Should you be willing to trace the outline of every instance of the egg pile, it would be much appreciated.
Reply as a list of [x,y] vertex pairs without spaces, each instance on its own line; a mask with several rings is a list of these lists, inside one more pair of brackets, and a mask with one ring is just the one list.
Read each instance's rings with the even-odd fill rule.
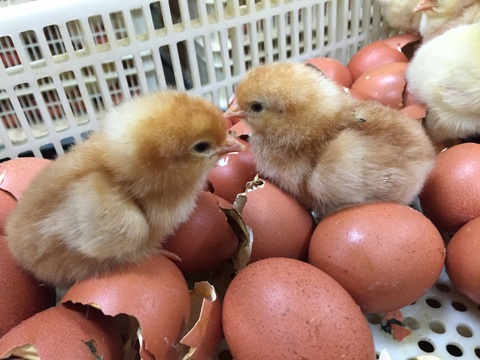
[[[437,164],[420,196],[422,212],[412,207],[391,203],[373,203],[348,208],[319,220],[289,195],[258,173],[248,142],[250,128],[243,120],[234,120],[227,130],[245,144],[245,151],[224,155],[210,174],[192,215],[167,241],[163,248],[181,257],[180,263],[158,254],[142,264],[128,266],[103,277],[86,280],[62,291],[49,288],[21,270],[10,256],[3,231],[5,220],[31,180],[50,160],[30,158],[11,160],[0,164],[0,281],[2,285],[0,300],[0,357],[96,359],[248,359],[374,359],[378,357],[365,314],[390,314],[418,300],[435,282],[445,266],[454,286],[469,299],[480,304],[480,264],[477,260],[480,241],[480,144],[468,143],[455,145],[439,153]],[[347,66],[327,57],[307,60],[352,95],[360,99],[376,100],[421,121],[427,111],[406,89],[405,70],[420,39],[417,35],[404,34],[369,44],[358,51]],[[222,343],[229,349],[219,353]]]

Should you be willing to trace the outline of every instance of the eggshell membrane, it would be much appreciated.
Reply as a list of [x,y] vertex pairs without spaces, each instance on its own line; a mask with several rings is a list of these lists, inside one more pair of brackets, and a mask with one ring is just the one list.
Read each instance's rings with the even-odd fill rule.
[[282,258],[271,258],[258,261],[245,267],[233,280],[227,290],[223,306],[223,327],[225,338],[234,360],[266,359],[284,360],[299,359],[376,359],[372,336],[365,318],[356,304],[346,291],[329,276],[320,270],[299,260]]
[[455,145],[438,154],[436,164],[433,170],[430,174],[420,195],[420,200],[423,212],[440,230],[448,232],[455,232],[470,220],[480,216],[480,145],[473,143],[462,143],[464,144]]
[[384,40],[378,40],[363,47],[357,52],[352,57],[348,63],[347,67],[351,74],[354,82],[363,74],[380,66],[392,63],[401,62],[407,63],[408,59],[402,52],[389,46]]
[[209,192],[202,191],[199,195],[196,208],[187,221],[179,226],[174,235],[168,238],[164,245],[164,249],[169,251],[179,256],[181,261],[176,264],[186,277],[191,276],[204,274],[212,270],[220,265],[232,256],[236,249],[238,244],[238,240],[236,235],[228,223],[227,218],[225,214],[220,207],[228,208],[232,208],[232,204],[221,198]]
[[120,335],[114,326],[112,319],[105,316],[95,309],[84,307],[66,307],[61,305],[47,309],[32,316],[24,321],[7,333],[4,337],[0,338],[0,357],[3,358],[13,351],[17,354],[18,348],[30,344],[34,346],[41,359],[63,359],[90,360],[94,359],[113,360],[123,359],[122,343]]
[[473,302],[480,304],[480,263],[479,259],[480,251],[480,217],[471,220],[456,232],[447,245],[446,268],[447,273],[451,281],[455,288]]
[[435,282],[440,274],[444,264],[445,249],[442,237],[433,224],[421,213],[407,206],[394,203],[372,203],[348,208],[324,218],[318,225],[312,237],[309,249],[309,262],[325,272],[337,281],[347,290],[364,312],[371,313],[380,313],[395,310],[408,305],[420,298]]
[[353,84],[350,90],[351,95],[361,100],[375,100],[386,106],[396,109],[400,109],[404,106],[403,99],[403,95],[406,84],[405,73],[408,64],[404,62],[397,62],[384,65],[368,71],[362,74]]
[[3,235],[4,233],[5,226],[8,215],[12,212],[15,207],[17,203],[17,200],[8,192],[1,190],[0,191],[0,235]]
[[323,74],[328,78],[336,82],[339,86],[348,88],[352,85],[353,81],[352,75],[348,69],[344,64],[337,60],[332,58],[322,57],[316,57],[305,61],[315,66],[322,71]]
[[309,242],[315,226],[315,222],[310,212],[293,198],[268,180],[260,180],[264,184],[246,192],[247,200],[241,214],[245,224],[251,228],[253,235],[253,242],[250,263],[269,257],[283,257],[299,259],[306,259]]
[[0,189],[7,191],[13,195],[18,200],[36,175],[43,170],[46,166],[52,162],[51,160],[40,158],[27,157],[25,158],[20,158],[9,160],[0,164]]
[[229,153],[221,157],[215,167],[209,172],[208,179],[213,187],[215,194],[224,199],[232,203],[235,201],[236,195],[245,191],[246,183],[254,179],[255,175],[257,174],[254,156],[250,149],[249,143],[243,140],[239,139],[237,140],[245,146],[245,150],[238,152]]
[[191,292],[192,298],[192,304],[201,301],[201,307],[198,320],[187,334],[180,342],[190,347],[191,351],[188,358],[190,360],[208,360],[213,359],[216,353],[218,345],[222,336],[222,319],[221,315],[222,311],[220,300],[217,296],[214,287],[206,281],[195,283],[193,291]]
[[0,338],[2,336],[22,321],[47,308],[55,305],[55,291],[54,289],[39,282],[32,276],[22,270],[12,257],[9,250],[7,241],[4,236],[0,236],[0,285],[2,294],[0,297]]
[[185,335],[190,313],[190,296],[187,284],[180,270],[172,261],[161,255],[157,255],[142,263],[130,265],[101,277],[93,278],[74,284],[66,293],[60,303],[79,303],[87,305],[93,304],[101,310],[106,315],[115,316],[119,314],[125,314],[135,317],[140,325],[144,341],[140,354],[144,358],[155,356],[158,359],[178,359],[186,349],[178,345],[180,340]]

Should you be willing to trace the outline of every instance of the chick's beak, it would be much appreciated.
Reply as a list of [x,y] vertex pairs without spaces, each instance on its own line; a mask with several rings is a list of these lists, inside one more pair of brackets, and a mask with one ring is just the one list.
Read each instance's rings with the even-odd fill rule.
[[223,146],[218,149],[217,154],[219,155],[223,155],[228,153],[241,151],[245,150],[245,145],[239,142],[236,138],[231,135],[227,133],[227,136]]
[[240,109],[236,100],[236,98],[229,107],[224,113],[223,116],[228,119],[238,119],[240,120],[247,119],[248,115],[248,113]]
[[424,11],[433,10],[435,6],[435,1],[433,0],[420,0],[416,7],[413,10],[413,12],[419,12]]

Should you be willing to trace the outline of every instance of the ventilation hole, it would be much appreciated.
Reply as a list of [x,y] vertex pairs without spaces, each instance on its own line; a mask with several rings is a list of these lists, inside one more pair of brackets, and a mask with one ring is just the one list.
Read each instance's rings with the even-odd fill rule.
[[445,325],[443,322],[437,321],[433,321],[429,323],[429,326],[432,331],[438,334],[442,334],[445,333],[446,330]]
[[474,352],[476,356],[476,357],[480,359],[480,348],[475,348]]
[[431,307],[436,309],[441,307],[442,306],[440,302],[437,300],[432,298],[428,298],[427,300],[426,298],[426,303]]
[[24,151],[19,154],[18,153],[18,157],[34,157],[34,153],[32,151],[28,150],[26,151]]
[[371,324],[376,325],[381,323],[382,321],[382,316],[379,314],[366,314],[367,321]]
[[463,337],[467,338],[471,338],[473,335],[473,333],[471,329],[466,325],[458,325],[456,329],[459,334]]
[[463,352],[458,346],[451,344],[450,344],[446,346],[446,348],[449,354],[455,357],[459,357],[463,356]]
[[402,321],[405,326],[412,330],[415,330],[419,328],[419,323],[416,318],[410,317],[405,317]]
[[435,349],[433,345],[429,341],[425,340],[422,340],[418,342],[418,345],[421,350],[427,353],[430,353],[434,352]]
[[441,291],[446,293],[451,291],[450,287],[447,285],[442,283],[438,283],[435,285],[437,289]]
[[452,307],[456,310],[460,312],[465,312],[467,311],[467,307],[462,303],[458,302],[452,302]]
[[52,159],[56,157],[57,157],[57,153],[53,144],[51,143],[43,145],[40,147],[40,151],[43,157],[47,159]]

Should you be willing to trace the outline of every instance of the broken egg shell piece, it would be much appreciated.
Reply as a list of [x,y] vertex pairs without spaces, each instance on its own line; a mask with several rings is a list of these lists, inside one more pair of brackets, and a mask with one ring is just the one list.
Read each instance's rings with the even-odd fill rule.
[[213,286],[206,281],[195,283],[193,291],[191,291],[192,305],[192,313],[191,320],[192,328],[181,341],[182,344],[190,347],[190,351],[182,360],[206,360],[213,359],[218,345],[222,336],[221,304],[219,299]]
[[179,269],[172,261],[161,255],[155,255],[143,263],[129,265],[101,277],[93,278],[74,284],[65,294],[60,303],[71,302],[85,304],[96,304],[105,315],[115,316],[121,314],[126,314],[135,318],[140,325],[144,341],[140,354],[145,359],[147,352],[159,359],[177,359],[186,353],[186,347],[180,346],[179,341],[187,332],[188,320],[190,316],[190,294],[185,278]]
[[104,315],[100,312],[85,306],[68,304],[67,306],[59,305],[45,310],[36,314],[22,322],[0,338],[0,358],[5,359],[14,356],[26,359],[52,359],[65,358],[68,353],[68,358],[82,360],[100,359],[109,360],[123,359],[122,340],[113,323],[113,319]]
[[4,234],[4,231],[6,220],[8,216],[13,210],[16,206],[17,202],[16,198],[13,195],[6,191],[2,190],[0,190],[0,235]]
[[231,127],[227,131],[234,136],[241,138],[247,138],[252,134],[252,130],[250,125],[244,120],[240,120]]
[[36,175],[52,162],[51,160],[40,158],[27,157],[25,158],[20,158],[9,160],[0,164],[0,189],[4,190],[10,193],[18,200],[29,185],[32,180],[36,177]]
[[401,112],[410,118],[421,121],[425,118],[427,113],[427,109],[425,105],[421,104],[412,104],[407,106],[400,110]]

